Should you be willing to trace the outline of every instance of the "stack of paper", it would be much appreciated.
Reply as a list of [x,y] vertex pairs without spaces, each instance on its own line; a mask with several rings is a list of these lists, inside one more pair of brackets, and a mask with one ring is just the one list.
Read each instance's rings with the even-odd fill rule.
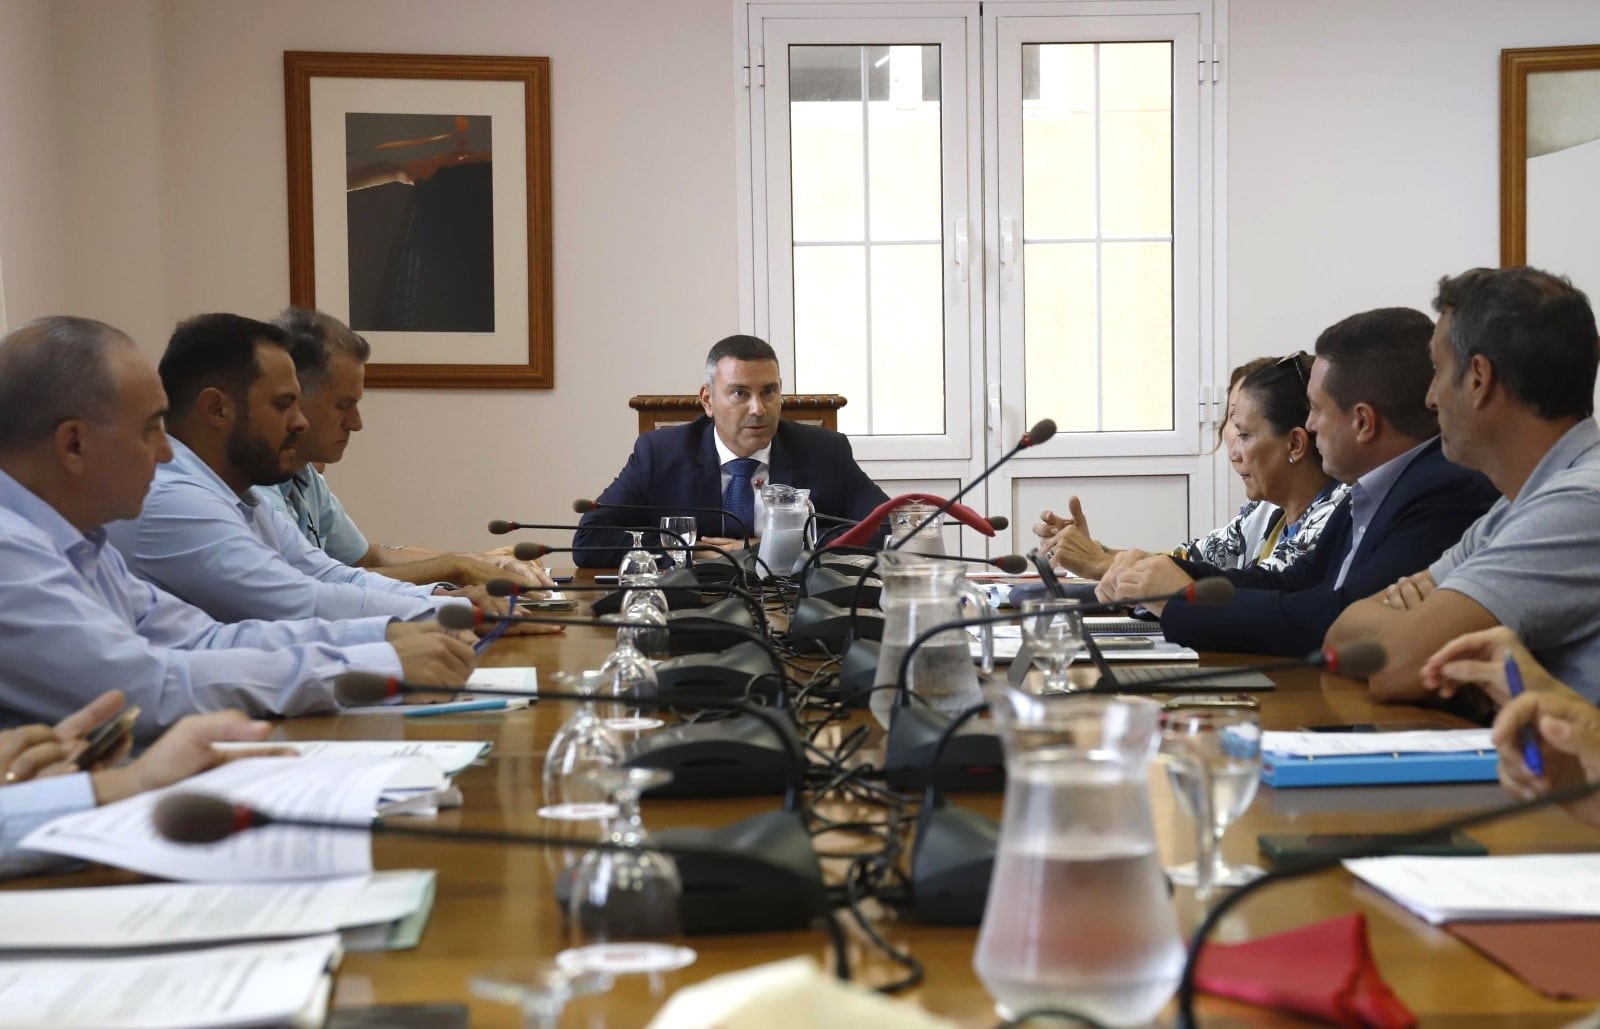
[[134,949],[193,945],[322,934],[351,928],[368,937],[378,928],[387,950],[415,944],[405,932],[431,909],[435,875],[433,871],[409,870],[315,881],[217,884],[152,884],[0,892],[0,925],[6,926],[0,949],[25,951]]
[[417,763],[391,781],[380,799],[379,813],[389,816],[400,814],[415,815],[433,815],[442,807],[458,807],[462,801],[460,792],[451,785],[451,778],[488,752],[492,743],[474,741],[385,740],[312,740],[308,741],[271,741],[264,743],[221,742],[212,745],[216,749],[233,753],[247,753],[265,748],[294,750],[303,758],[339,757],[344,758],[424,758],[437,768],[437,774],[430,773],[426,765]]
[[34,831],[22,841],[22,847],[95,861],[169,879],[212,881],[254,881],[322,878],[371,872],[370,836],[364,832],[272,826],[246,831],[211,845],[189,845],[170,842],[156,834],[150,815],[161,798],[171,792],[196,792],[210,794],[278,816],[363,825],[371,820],[391,783],[439,782],[443,777],[434,762],[418,757],[390,759],[325,757],[319,758],[247,758],[233,761],[171,787],[57,819]]
[[270,1025],[320,1026],[325,1022],[332,972],[340,956],[339,937],[330,934],[296,940],[128,956],[0,960],[0,1026],[76,1029],[86,1026],[179,1029],[191,1026],[222,1027]]
[[1344,865],[1352,873],[1432,924],[1468,920],[1523,920],[1600,917],[1600,853],[1474,857],[1392,857],[1351,860]]
[[[1196,651],[1166,640],[1161,634],[1157,623],[1155,634],[1139,633],[1139,645],[1131,649],[1124,649],[1113,644],[1108,646],[1103,637],[1099,637],[1104,655],[1110,662],[1138,662],[1197,661],[1199,656]],[[1014,660],[1023,645],[1020,625],[994,625],[994,656],[996,661],[1004,663]],[[972,637],[971,654],[976,659],[981,657],[981,630],[968,628]],[[1080,650],[1074,658],[1075,663],[1091,660],[1087,650]],[[1123,619],[1140,625],[1152,624]],[[1149,645],[1144,644],[1142,640],[1150,640]]]

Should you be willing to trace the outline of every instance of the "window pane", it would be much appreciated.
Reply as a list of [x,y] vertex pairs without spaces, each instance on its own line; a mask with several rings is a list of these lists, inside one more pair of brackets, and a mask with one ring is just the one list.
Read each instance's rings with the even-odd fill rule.
[[940,238],[941,208],[941,160],[940,103],[936,88],[931,97],[924,97],[924,84],[930,70],[936,87],[940,49],[936,46],[891,46],[887,50],[888,98],[869,103],[868,128],[871,238],[874,242],[928,240]]
[[868,432],[868,371],[865,248],[860,246],[814,246],[794,248],[795,352],[795,384],[789,389],[801,393],[840,393],[852,402],[839,411],[839,431],[847,433]]
[[945,432],[945,380],[942,293],[942,253],[939,244],[872,247],[871,254],[871,341],[872,396],[871,424],[874,435],[936,434]]
[[1169,236],[1171,232],[1172,101],[1171,43],[1102,44],[1099,48],[1101,182],[1102,186],[1101,233],[1106,236]]
[[1093,431],[1098,427],[1099,413],[1095,249],[1094,243],[1027,244],[1024,249],[1026,423],[1031,424],[1046,416],[1055,420],[1060,431]]
[[[1093,44],[1029,44],[1024,46],[1025,90],[1023,108],[1023,207],[1029,238],[1089,238],[1095,235],[1095,156],[1094,141],[1095,77]],[[1027,89],[1030,70],[1036,87],[1031,96]]]
[[1171,244],[1164,242],[1109,242],[1102,245],[1102,394],[1104,400],[1103,431],[1171,430],[1173,426],[1172,285]]
[[864,140],[862,93],[863,48],[856,46],[795,46],[790,48],[790,131],[793,234],[795,241],[852,241],[862,239],[865,205],[863,170]]

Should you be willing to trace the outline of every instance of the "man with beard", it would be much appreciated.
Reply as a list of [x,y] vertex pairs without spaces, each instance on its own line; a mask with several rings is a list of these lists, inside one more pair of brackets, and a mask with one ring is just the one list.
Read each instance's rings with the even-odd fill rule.
[[[762,518],[761,487],[769,482],[810,489],[810,498],[818,514],[860,520],[888,498],[855,462],[848,438],[831,430],[781,419],[782,379],[776,354],[767,342],[749,335],[734,335],[717,342],[709,351],[699,398],[705,415],[687,424],[660,428],[640,436],[626,465],[598,499],[601,509],[586,513],[574,541],[574,562],[581,567],[617,566],[629,546],[629,533],[609,527],[624,524],[655,526],[666,515],[697,515],[699,541],[724,548],[743,548],[746,536],[759,535]],[[731,518],[705,509],[724,509],[734,514]],[[604,505],[619,505],[615,512],[604,510]]]
[[206,314],[187,319],[175,329],[158,369],[170,405],[167,420],[174,458],[160,467],[139,517],[107,526],[109,537],[133,571],[226,623],[247,619],[352,618],[380,615],[409,619],[428,617],[442,604],[465,602],[446,584],[416,585],[344,565],[309,544],[287,517],[255,496],[252,488],[284,482],[300,463],[293,444],[308,425],[299,408],[300,392],[286,334],[274,325],[231,314]]

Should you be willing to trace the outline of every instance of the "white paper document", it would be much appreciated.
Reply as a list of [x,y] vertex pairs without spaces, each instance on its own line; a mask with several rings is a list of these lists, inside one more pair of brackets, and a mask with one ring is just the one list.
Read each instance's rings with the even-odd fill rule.
[[1494,750],[1490,729],[1465,729],[1392,732],[1315,732],[1267,731],[1262,733],[1262,751],[1278,755],[1306,757],[1341,756],[1404,753],[1465,753]]
[[1353,860],[1343,863],[1349,871],[1432,924],[1464,920],[1504,920],[1600,917],[1600,854],[1554,854],[1476,857],[1390,857]]
[[150,816],[157,802],[170,792],[198,792],[249,805],[271,815],[353,823],[369,822],[391,780],[440,774],[426,759],[298,758],[237,759],[176,785],[101,807],[64,816],[38,828],[23,840],[22,847],[95,861],[167,879],[206,881],[253,881],[323,878],[371,873],[370,835],[364,832],[271,826],[248,830],[211,845],[173,844],[157,834]]
[[275,741],[264,743],[219,742],[212,745],[214,749],[230,752],[247,752],[264,748],[288,748],[297,751],[301,757],[356,757],[360,758],[421,757],[431,760],[445,776],[453,776],[490,750],[492,743],[475,741],[396,740],[313,740]]
[[132,949],[159,946],[189,946],[240,940],[324,934],[346,927],[399,921],[419,910],[434,872],[408,870],[336,879],[272,883],[158,883],[65,889],[0,891],[0,948],[7,950]]
[[507,691],[519,693],[538,690],[537,668],[532,666],[520,667],[507,667],[484,667],[474,670],[467,681],[467,686],[480,693],[491,694]]
[[304,939],[135,956],[0,960],[0,1027],[24,1026],[34,1029],[80,1029],[91,1026],[116,1026],[120,1029],[176,1029],[290,1024],[305,1011],[324,1006],[331,983],[327,973],[340,950],[337,934]]
[[[1151,646],[1123,649],[1114,646],[1101,650],[1108,662],[1172,662],[1197,661],[1199,656],[1195,650],[1167,641],[1157,634]],[[996,662],[1008,662],[1013,661],[1022,648],[1021,627],[1014,625],[995,625],[994,654]],[[980,659],[982,652],[980,631],[968,628],[972,638],[970,650],[974,659]],[[1074,663],[1090,662],[1090,656],[1086,650],[1080,650],[1074,657]]]

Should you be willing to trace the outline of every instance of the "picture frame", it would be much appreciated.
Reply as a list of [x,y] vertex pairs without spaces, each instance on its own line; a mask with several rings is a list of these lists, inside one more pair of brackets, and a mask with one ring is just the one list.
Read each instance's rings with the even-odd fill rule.
[[1600,230],[1600,195],[1591,184],[1600,180],[1600,45],[1502,49],[1501,53],[1501,265],[1532,264],[1593,289],[1600,280],[1600,253],[1592,245]]
[[554,388],[550,111],[549,58],[288,51],[284,55],[289,217],[290,300],[293,304],[317,308],[344,321],[373,344],[365,378],[368,387],[441,388]]

